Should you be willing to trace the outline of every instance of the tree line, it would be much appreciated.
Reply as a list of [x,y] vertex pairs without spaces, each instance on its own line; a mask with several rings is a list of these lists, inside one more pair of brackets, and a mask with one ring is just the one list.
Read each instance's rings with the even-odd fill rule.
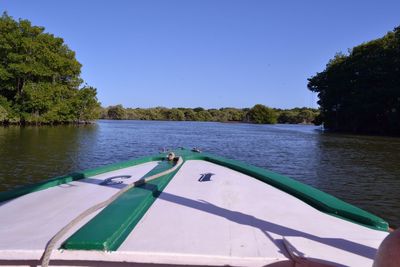
[[84,122],[99,118],[100,105],[96,96],[96,89],[85,84],[80,75],[82,65],[75,59],[75,53],[65,44],[63,39],[46,32],[44,27],[34,26],[27,20],[15,20],[5,12],[0,18],[0,124],[28,124],[69,123]]
[[364,43],[349,50],[347,54],[341,53],[336,54],[328,63],[325,69],[309,79],[308,88],[312,91],[318,93],[321,114],[317,121],[323,123],[325,128],[336,131],[361,133],[400,135],[400,27],[398,27],[381,38]]
[[163,107],[147,108],[125,108],[121,105],[110,106],[101,110],[101,119],[124,120],[151,120],[174,121],[204,121],[227,122],[243,122],[263,124],[285,123],[298,124],[300,123],[309,124],[314,122],[319,113],[317,109],[308,108],[280,109],[275,109],[259,104],[251,108],[244,108],[242,109],[229,107],[217,109],[205,109],[201,107],[193,108],[167,108]]

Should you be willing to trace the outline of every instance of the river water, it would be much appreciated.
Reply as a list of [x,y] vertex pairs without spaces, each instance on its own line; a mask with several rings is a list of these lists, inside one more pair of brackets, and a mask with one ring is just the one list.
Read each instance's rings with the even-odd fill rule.
[[163,148],[198,147],[205,151],[226,157],[239,160],[283,174],[324,191],[373,213],[385,219],[394,226],[400,227],[400,138],[335,134],[322,132],[320,127],[305,125],[270,125],[236,124],[205,122],[118,121],[106,121],[102,120],[93,125],[86,126],[0,127],[0,191],[8,190],[18,186],[39,181],[74,171],[92,168],[115,162],[157,153]]

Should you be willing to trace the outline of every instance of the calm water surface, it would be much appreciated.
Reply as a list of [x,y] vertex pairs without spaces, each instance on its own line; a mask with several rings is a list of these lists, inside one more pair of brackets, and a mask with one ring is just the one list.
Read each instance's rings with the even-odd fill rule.
[[88,126],[27,127],[23,128],[17,127],[0,128],[0,191],[4,191],[18,186],[43,180],[55,176],[78,170],[97,167],[102,165],[160,152],[160,148],[199,147],[208,152],[239,160],[283,174],[315,187],[380,216],[396,226],[400,226],[400,138],[342,135],[323,133],[319,127],[299,125],[271,125],[233,124],[201,122],[110,121],[100,121],[96,124]]

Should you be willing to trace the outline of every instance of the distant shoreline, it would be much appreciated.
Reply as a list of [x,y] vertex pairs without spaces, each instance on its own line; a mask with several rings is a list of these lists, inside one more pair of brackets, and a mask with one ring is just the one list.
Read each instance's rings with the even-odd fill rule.
[[261,104],[257,104],[251,108],[235,108],[229,107],[217,109],[205,109],[200,107],[194,108],[167,108],[163,107],[147,108],[125,108],[121,105],[111,106],[106,108],[100,107],[96,109],[95,113],[97,113],[96,117],[85,120],[83,119],[68,119],[64,121],[60,119],[52,120],[48,120],[41,117],[30,114],[30,116],[13,117],[0,121],[0,125],[6,126],[8,125],[31,126],[54,125],[82,125],[91,124],[96,120],[100,119],[119,120],[135,120],[158,121],[195,121],[212,122],[235,123],[272,124],[280,123],[281,124],[312,124],[319,121],[319,110],[305,107],[289,109],[281,109],[271,108]]
[[[98,121],[144,121],[163,122],[210,122],[228,124],[258,124],[253,122],[237,121],[208,121],[188,120],[177,121],[173,120],[149,120],[131,119],[104,119],[102,118],[97,120]],[[316,124],[310,123],[277,123],[275,124],[284,125],[314,125]],[[271,125],[276,125],[274,124],[268,124]],[[93,122],[94,123],[97,121]]]
[[[34,127],[51,126],[55,127],[60,126],[80,126],[93,125],[100,121],[140,121],[163,122],[210,122],[214,123],[233,124],[251,124],[256,125],[258,124],[253,122],[237,121],[210,121],[188,120],[177,121],[173,120],[158,120],[124,119],[104,119],[102,118],[97,120],[84,122],[75,122],[45,123],[4,123],[0,124],[0,127],[6,128],[7,127]],[[274,124],[263,124],[266,125],[304,125],[309,125],[311,126],[316,124],[310,123],[278,123]]]
[[0,122],[0,127],[19,126],[19,127],[32,126],[38,126],[36,127],[45,126],[64,126],[68,125],[73,126],[79,126],[90,125],[95,124],[97,120],[93,121],[89,121],[69,122],[42,122],[38,123],[32,122]]
[[163,107],[145,108],[126,108],[121,105],[110,106],[105,108],[101,108],[100,119],[131,120],[148,120],[171,121],[212,121],[219,122],[242,123],[273,124],[279,123],[300,124],[311,124],[319,121],[319,110],[306,107],[299,107],[291,109],[283,109],[271,108],[261,104],[257,104],[250,108],[239,108],[225,107],[217,109],[206,109],[201,107],[193,108],[167,108]]

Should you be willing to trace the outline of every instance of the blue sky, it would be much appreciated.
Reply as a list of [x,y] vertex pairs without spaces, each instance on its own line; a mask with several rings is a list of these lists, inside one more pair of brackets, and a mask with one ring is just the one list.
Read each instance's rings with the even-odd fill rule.
[[70,48],[76,52],[78,60],[83,64],[82,77],[87,83],[98,89],[98,97],[103,106],[122,104],[126,107],[194,107],[201,106],[207,108],[232,107],[250,107],[257,103],[279,108],[290,108],[298,106],[316,107],[317,97],[306,89],[307,78],[324,69],[325,65],[334,54],[369,40],[380,37],[400,24],[400,0],[361,1],[329,0],[324,1],[246,0],[201,0],[83,1],[0,0],[0,10],[6,10],[12,17],[29,19],[36,25],[44,26],[47,31],[63,38]]

